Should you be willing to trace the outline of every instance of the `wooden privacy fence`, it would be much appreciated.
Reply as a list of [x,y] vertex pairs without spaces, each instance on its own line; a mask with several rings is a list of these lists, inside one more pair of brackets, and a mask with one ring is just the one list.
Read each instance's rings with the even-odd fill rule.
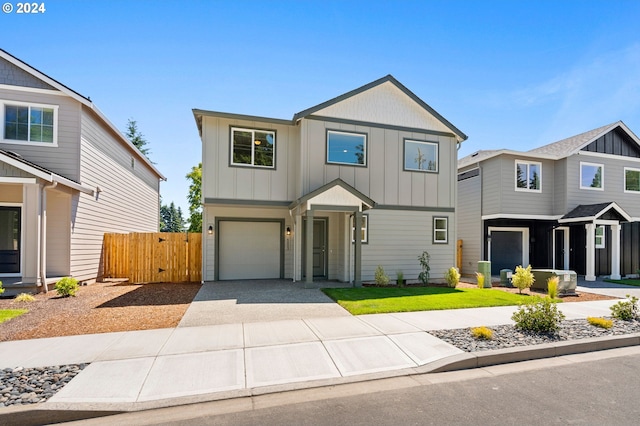
[[104,277],[109,278],[128,278],[131,283],[179,282],[200,282],[202,265],[202,235],[198,233],[143,233],[115,234],[104,234],[103,255]]

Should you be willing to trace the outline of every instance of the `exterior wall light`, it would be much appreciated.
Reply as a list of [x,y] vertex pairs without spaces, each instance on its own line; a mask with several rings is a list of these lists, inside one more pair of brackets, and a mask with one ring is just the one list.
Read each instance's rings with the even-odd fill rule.
[[291,229],[292,228],[288,227],[286,229],[286,235],[289,236],[291,235]]
[[211,235],[213,234],[213,227],[214,226],[210,225],[208,227],[208,234]]

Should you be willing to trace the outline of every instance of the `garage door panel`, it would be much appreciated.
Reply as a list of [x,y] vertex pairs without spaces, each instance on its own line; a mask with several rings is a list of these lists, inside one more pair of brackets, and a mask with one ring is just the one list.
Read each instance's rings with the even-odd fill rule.
[[280,222],[258,222],[220,221],[219,226],[219,280],[244,279],[261,279],[280,278],[281,252]]

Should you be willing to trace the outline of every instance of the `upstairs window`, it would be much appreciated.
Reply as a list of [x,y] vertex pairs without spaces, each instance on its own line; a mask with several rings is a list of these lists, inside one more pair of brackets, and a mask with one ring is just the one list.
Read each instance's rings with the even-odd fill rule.
[[603,170],[604,166],[600,164],[581,162],[580,165],[580,188],[583,189],[599,190],[603,190]]
[[40,105],[13,102],[3,104],[3,130],[2,135],[6,143],[32,143],[56,145],[57,141],[56,135],[57,119],[57,106]]
[[640,193],[640,169],[624,168],[625,176],[625,183],[624,190],[625,192]]
[[366,166],[367,142],[367,134],[353,133],[329,130],[327,133],[327,163],[336,164],[362,166]]
[[541,192],[541,172],[542,164],[538,162],[532,162],[516,160],[515,166],[516,191],[528,191]]
[[418,141],[405,139],[404,144],[404,170],[438,173],[438,144],[434,142]]
[[231,128],[232,153],[231,164],[239,166],[248,166],[266,168],[275,168],[275,145],[276,139],[274,131],[237,128]]

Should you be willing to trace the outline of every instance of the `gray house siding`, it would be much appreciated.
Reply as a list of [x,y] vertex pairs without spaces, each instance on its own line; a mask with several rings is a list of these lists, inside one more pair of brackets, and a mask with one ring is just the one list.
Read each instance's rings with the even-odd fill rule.
[[561,159],[554,162],[554,182],[553,180],[554,198],[552,213],[554,215],[563,215],[569,211],[567,207],[567,159]]
[[456,219],[457,237],[462,240],[462,266],[461,273],[466,274],[473,274],[477,269],[477,262],[482,259],[482,212],[480,208],[482,201],[482,177],[479,173],[477,176],[458,181],[458,198]]
[[54,90],[54,88],[27,72],[3,59],[0,59],[0,84],[29,87],[33,88],[48,89]]
[[502,213],[502,184],[503,180],[502,176],[503,170],[503,162],[498,158],[491,158],[481,164],[482,184],[483,188],[482,201],[482,215],[489,215]]

